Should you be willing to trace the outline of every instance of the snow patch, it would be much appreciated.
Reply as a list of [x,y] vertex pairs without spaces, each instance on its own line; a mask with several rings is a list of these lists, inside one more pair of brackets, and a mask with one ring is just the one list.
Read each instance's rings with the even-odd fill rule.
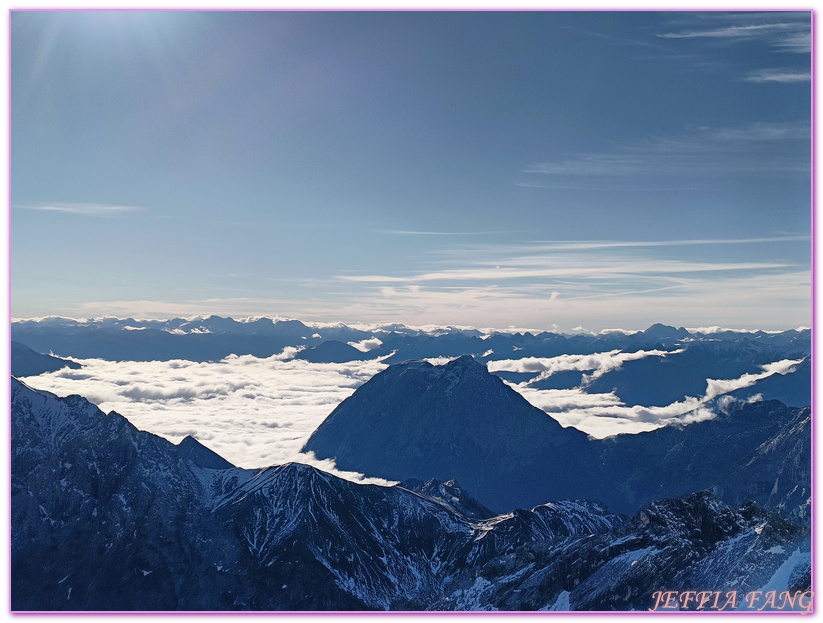
[[555,611],[571,611],[570,602],[570,593],[564,590],[560,593],[555,601],[551,606],[547,606],[540,610]]

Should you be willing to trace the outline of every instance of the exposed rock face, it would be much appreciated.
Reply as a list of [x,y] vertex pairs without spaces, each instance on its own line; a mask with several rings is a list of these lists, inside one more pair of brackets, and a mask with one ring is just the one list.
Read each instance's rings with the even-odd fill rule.
[[425,482],[414,478],[401,482],[399,486],[439,502],[463,516],[474,519],[487,519],[495,516],[496,514],[476,500],[469,494],[453,479],[444,483],[432,478]]

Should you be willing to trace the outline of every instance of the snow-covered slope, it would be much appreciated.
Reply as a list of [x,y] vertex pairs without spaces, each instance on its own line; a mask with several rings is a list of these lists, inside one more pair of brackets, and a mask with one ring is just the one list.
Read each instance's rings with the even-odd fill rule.
[[[591,535],[583,534],[558,542],[536,540],[463,573],[448,584],[445,597],[432,605],[433,609],[464,610],[647,610],[655,607],[654,593],[672,591],[679,595],[691,591],[721,592],[723,596],[715,610],[726,604],[726,593],[735,592],[738,606],[743,603],[746,595],[763,587],[774,578],[772,591],[809,591],[808,578],[801,572],[808,569],[809,533],[752,504],[734,510],[702,491],[679,499],[658,501],[644,507],[628,521],[608,532]],[[678,604],[685,609],[697,609],[692,595],[692,603]],[[712,599],[704,609],[711,610]]]

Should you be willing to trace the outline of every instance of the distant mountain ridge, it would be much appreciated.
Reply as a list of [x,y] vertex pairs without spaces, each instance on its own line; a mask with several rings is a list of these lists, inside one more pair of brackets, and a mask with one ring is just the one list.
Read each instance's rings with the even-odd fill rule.
[[[60,318],[14,321],[11,325],[11,337],[36,350],[83,358],[101,358],[109,360],[166,360],[178,358],[198,361],[219,360],[231,354],[267,357],[280,352],[286,346],[312,348],[331,340],[347,344],[378,337],[382,344],[367,353],[369,358],[390,355],[389,363],[440,356],[455,357],[469,353],[483,360],[536,356],[545,357],[576,353],[586,354],[614,350],[639,350],[644,348],[681,346],[689,342],[726,342],[751,345],[759,350],[772,347],[786,353],[808,355],[811,347],[811,331],[791,329],[780,333],[719,331],[708,333],[691,332],[658,324],[636,333],[610,332],[596,335],[583,333],[570,335],[545,331],[535,332],[483,331],[450,327],[443,327],[426,331],[401,325],[388,325],[366,330],[340,325],[316,327],[298,321],[261,318],[242,322],[219,316],[195,319],[145,320],[107,318],[83,321]],[[357,357],[358,350],[354,349],[347,354]]]
[[11,340],[10,345],[10,359],[11,375],[19,377],[32,376],[54,371],[67,367],[71,369],[78,369],[83,366],[76,362],[44,354],[38,353],[25,345]]
[[456,492],[456,483],[424,483],[422,495],[406,488],[353,484],[304,465],[290,464],[253,471],[231,467],[190,437],[178,446],[134,427],[116,413],[106,415],[77,395],[60,399],[11,379],[11,608],[15,611],[105,610],[110,611],[202,610],[569,609],[623,610],[651,608],[654,589],[755,590],[768,584],[780,590],[810,590],[808,532],[751,503],[733,510],[705,492],[649,504],[628,520],[591,501],[559,501],[486,519],[466,516],[436,496]]
[[[454,358],[468,354],[481,362],[497,364],[495,374],[512,383],[526,383],[531,390],[575,390],[590,394],[612,395],[629,407],[667,406],[691,396],[700,397],[706,388],[707,379],[730,379],[760,374],[763,366],[782,360],[805,361],[793,372],[764,379],[734,393],[744,399],[777,399],[792,407],[811,405],[810,330],[791,330],[780,333],[715,331],[699,332],[656,324],[638,333],[610,332],[599,334],[516,333],[447,327],[423,331],[395,324],[368,331],[340,325],[317,327],[294,320],[253,319],[248,322],[213,316],[206,318],[148,321],[110,318],[83,322],[56,318],[12,323],[12,335],[45,352],[112,360],[163,361],[178,359],[215,362],[231,355],[291,357],[317,364],[340,363],[378,359],[386,365],[421,358]],[[617,366],[602,370],[561,368],[551,375],[528,372],[517,362],[532,359],[538,366],[555,358],[588,357],[595,361],[609,353],[637,353]]]
[[315,363],[344,363],[350,361],[356,361],[374,359],[375,355],[361,351],[348,344],[335,340],[328,340],[310,348],[299,352],[295,355],[295,359],[300,359]]

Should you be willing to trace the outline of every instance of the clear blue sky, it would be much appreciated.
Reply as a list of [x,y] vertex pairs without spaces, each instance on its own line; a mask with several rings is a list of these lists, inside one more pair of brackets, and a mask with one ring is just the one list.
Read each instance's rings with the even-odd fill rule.
[[282,315],[306,320],[574,329],[643,328],[656,321],[679,325],[778,329],[810,324],[811,148],[810,13],[396,12],[21,12],[11,16],[11,316],[74,316]]

